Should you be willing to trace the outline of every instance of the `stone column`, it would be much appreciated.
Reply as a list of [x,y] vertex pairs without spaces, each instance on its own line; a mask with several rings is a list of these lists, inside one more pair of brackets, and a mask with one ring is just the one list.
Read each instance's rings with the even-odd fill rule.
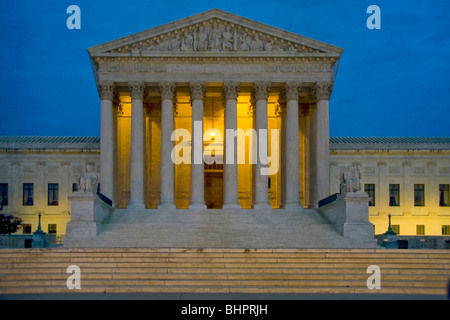
[[[20,171],[21,161],[13,160],[10,165],[12,177],[11,175],[12,185],[7,187],[12,189],[8,190],[8,206],[9,211],[7,211],[9,214],[13,213],[12,209],[9,208],[22,208],[23,202],[23,185],[20,181],[19,177],[21,177]],[[7,209],[5,206],[3,210]]]
[[130,82],[129,87],[131,98],[131,121],[130,174],[130,201],[128,207],[137,208],[145,208],[144,195],[145,160],[144,143],[144,132],[143,103],[145,87],[144,82]]
[[48,180],[46,172],[47,166],[46,162],[39,159],[36,163],[36,182],[34,185],[34,189],[33,191],[34,195],[33,200],[34,208],[37,212],[42,211],[40,212],[45,212],[46,210],[48,198]]
[[191,154],[192,158],[191,163],[191,200],[189,208],[200,209],[206,208],[204,197],[204,167],[203,154],[204,150],[203,141],[203,103],[205,91],[205,83],[199,82],[190,83],[190,89],[192,105],[192,133]]
[[171,136],[174,129],[174,124],[173,103],[175,91],[175,83],[168,82],[164,82],[159,84],[162,99],[161,114],[161,199],[159,204],[159,208],[175,208],[174,195],[174,164],[171,158],[171,152],[173,148],[173,143],[171,139]]
[[254,92],[253,92],[255,103],[255,127],[258,139],[258,154],[252,156],[256,157],[256,163],[254,166],[255,171],[254,172],[255,185],[254,192],[254,209],[266,209],[271,208],[268,196],[268,175],[261,175],[261,169],[263,166],[260,155],[268,155],[268,147],[267,143],[262,143],[261,138],[262,133],[265,129],[267,140],[268,142],[268,124],[267,101],[270,88],[270,83],[264,82],[254,82]]
[[67,197],[61,195],[70,195],[72,190],[72,186],[70,180],[70,164],[72,164],[68,161],[62,161],[60,164],[61,171],[60,174],[60,181],[61,181],[59,189],[59,202],[60,210],[62,211],[66,211],[70,212],[70,205]]
[[298,102],[299,98],[299,92],[301,84],[297,82],[287,82],[285,85],[286,105],[285,128],[285,136],[283,137],[285,140],[285,166],[286,170],[285,181],[285,198],[284,207],[291,209],[300,209],[301,207],[299,199],[299,119],[299,106]]
[[[240,207],[238,196],[238,182],[237,145],[237,139],[235,139],[233,134],[233,140],[228,139],[227,134],[227,129],[233,130],[235,133],[237,129],[237,98],[239,90],[239,83],[229,82],[231,83],[224,83],[224,96],[226,101],[225,108],[225,143],[224,148],[225,152],[224,163],[224,175],[223,179],[224,183],[224,201],[223,208],[239,209]],[[233,156],[229,155],[226,151],[229,143],[233,145]]]
[[385,161],[377,161],[378,173],[378,182],[375,187],[375,203],[378,208],[378,215],[380,215],[380,212],[385,212],[387,216],[387,214],[389,203],[389,184],[385,183],[387,164]]
[[312,172],[314,177],[312,185],[314,189],[312,203],[316,207],[318,207],[318,201],[328,196],[330,192],[329,183],[329,101],[332,89],[332,83],[326,82],[321,83],[317,83],[314,89],[315,95],[317,102],[316,110],[314,114],[313,123],[313,131],[314,141],[312,147],[313,156],[314,160],[311,164],[313,168]]
[[105,196],[114,202],[114,150],[113,109],[113,102],[115,90],[114,83],[109,81],[100,81],[97,86],[101,101],[101,128],[100,151],[100,192]]

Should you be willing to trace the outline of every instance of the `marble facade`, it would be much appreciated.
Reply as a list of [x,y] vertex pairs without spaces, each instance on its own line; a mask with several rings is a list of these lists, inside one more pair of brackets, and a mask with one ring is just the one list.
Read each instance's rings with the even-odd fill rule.
[[[329,134],[328,108],[334,79],[342,49],[218,10],[213,10],[88,49],[92,62],[101,102],[101,161],[102,193],[113,201],[118,207],[153,208],[169,208],[240,207],[245,208],[316,207],[319,199],[328,196]],[[189,166],[174,165],[170,157],[174,144],[170,137],[174,129],[187,129],[192,136],[195,121],[202,124],[204,131],[214,128],[224,131],[228,129],[280,130],[280,171],[269,177],[257,173],[263,165],[259,159],[254,165],[231,163],[215,167],[216,178],[204,164],[193,163]],[[205,170],[210,179],[209,184],[223,184],[214,193],[223,191],[223,199],[205,198]],[[201,150],[213,141],[191,138],[191,150]],[[227,141],[216,141],[216,151],[223,154]],[[267,146],[262,146],[263,152],[268,153]]]

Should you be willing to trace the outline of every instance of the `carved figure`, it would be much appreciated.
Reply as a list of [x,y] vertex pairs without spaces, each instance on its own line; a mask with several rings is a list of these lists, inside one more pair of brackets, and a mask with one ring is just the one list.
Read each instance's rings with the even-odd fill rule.
[[209,44],[210,48],[209,49],[213,51],[217,51],[221,49],[221,31],[218,29],[216,24],[214,24],[214,26],[210,33],[209,38]]
[[203,26],[200,26],[196,39],[196,47],[197,51],[206,51],[208,46],[208,36],[206,31],[205,31]]
[[361,178],[361,174],[359,169],[358,166],[354,165],[352,166],[348,166],[347,170],[341,173],[341,194],[344,194],[350,192],[358,192],[361,190],[361,186],[360,182]]
[[193,46],[194,42],[193,35],[186,32],[183,37],[183,39],[181,45],[181,51],[193,51]]
[[178,33],[175,37],[169,40],[169,50],[173,52],[178,52],[180,48],[180,41]]
[[273,47],[273,40],[269,41],[271,42],[266,42],[264,45],[264,49],[262,50],[267,51],[272,51]]
[[230,31],[230,27],[228,26],[227,26],[225,31],[222,32],[223,41],[222,42],[222,50],[225,51],[231,51],[235,50],[235,46],[234,43],[236,36],[231,33]]
[[78,185],[78,191],[81,192],[92,192],[96,193],[99,179],[99,174],[92,171],[92,167],[91,165],[87,165],[85,171],[81,173],[79,178]]
[[258,51],[262,50],[263,46],[262,41],[257,37],[255,37],[252,42],[251,45],[251,50],[254,51]]

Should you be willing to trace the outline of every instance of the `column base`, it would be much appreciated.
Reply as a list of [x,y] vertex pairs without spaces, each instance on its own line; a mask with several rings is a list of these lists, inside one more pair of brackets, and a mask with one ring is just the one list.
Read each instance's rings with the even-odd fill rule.
[[256,203],[253,205],[253,209],[272,209],[272,207],[269,203],[263,202],[259,202],[261,203]]
[[225,209],[241,209],[241,207],[239,203],[224,203],[222,208]]
[[189,209],[206,209],[207,207],[205,203],[204,202],[202,203],[203,202],[200,202],[196,203],[192,203],[189,205]]
[[131,200],[128,205],[127,208],[128,209],[146,209],[146,207],[144,201],[140,200]]
[[301,202],[295,201],[291,202],[285,203],[283,207],[286,209],[293,209],[298,210],[303,209],[303,208],[300,203]]
[[158,205],[158,209],[176,209],[176,205],[172,202],[162,202]]

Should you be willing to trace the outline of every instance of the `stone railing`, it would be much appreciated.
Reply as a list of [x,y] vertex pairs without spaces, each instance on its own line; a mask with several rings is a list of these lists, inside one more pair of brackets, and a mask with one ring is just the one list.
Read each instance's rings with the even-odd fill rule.
[[[34,234],[20,235],[12,234],[14,235],[0,235],[0,248],[31,248],[33,247],[32,243],[33,235]],[[49,234],[45,234],[45,243],[44,247],[54,247],[62,245],[65,235]]]
[[335,193],[321,200],[319,200],[318,205],[319,208],[333,202],[337,200],[341,195],[340,193]]
[[[450,249],[450,236],[409,236],[403,235],[405,236],[397,236],[398,246],[399,249]],[[374,236],[377,240],[378,245],[383,246],[384,235],[382,234]]]
[[32,235],[0,235],[0,248],[25,248],[25,246],[26,240],[30,240],[32,239]]

